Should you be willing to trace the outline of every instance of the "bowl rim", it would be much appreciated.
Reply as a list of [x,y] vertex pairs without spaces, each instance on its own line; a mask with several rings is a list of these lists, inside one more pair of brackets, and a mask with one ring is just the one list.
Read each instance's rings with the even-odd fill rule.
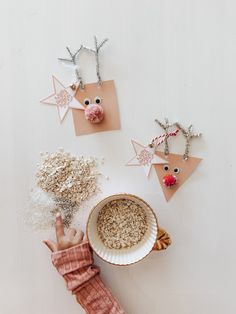
[[153,250],[152,248],[146,255],[134,262],[126,264],[119,264],[113,263],[108,261],[102,257],[94,250],[91,242],[89,238],[88,231],[88,226],[91,216],[92,215],[94,210],[103,202],[106,200],[115,196],[116,197],[123,197],[125,198],[126,196],[135,198],[144,203],[151,211],[152,212],[156,222],[157,228],[156,240],[155,240],[154,244],[157,242],[158,238],[158,234],[159,226],[157,216],[151,206],[145,201],[141,198],[136,195],[128,193],[116,193],[118,194],[114,194],[107,196],[101,200],[95,205],[92,208],[89,214],[86,225],[86,236],[89,243],[89,244],[93,250],[94,253],[101,259],[105,262],[115,266],[126,266],[133,265],[141,261],[147,257]]

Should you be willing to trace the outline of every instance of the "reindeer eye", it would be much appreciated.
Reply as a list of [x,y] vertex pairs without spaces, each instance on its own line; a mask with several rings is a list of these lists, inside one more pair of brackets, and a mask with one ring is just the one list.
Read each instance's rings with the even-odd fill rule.
[[97,98],[96,96],[94,100],[96,104],[100,104],[101,102],[101,98],[97,96]]
[[168,165],[164,165],[163,169],[164,171],[168,171],[169,170],[169,166]]
[[176,167],[173,169],[174,173],[179,173],[180,171],[181,170],[177,167]]
[[90,103],[90,99],[86,98],[87,99],[83,99],[85,100],[83,101],[86,106],[88,106]]

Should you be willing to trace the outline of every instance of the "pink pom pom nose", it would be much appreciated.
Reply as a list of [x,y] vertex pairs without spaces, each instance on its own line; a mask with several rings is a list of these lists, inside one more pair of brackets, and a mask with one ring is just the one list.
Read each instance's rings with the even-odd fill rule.
[[166,187],[170,187],[175,185],[177,181],[176,177],[174,175],[170,174],[166,175],[163,179],[163,182]]
[[91,104],[87,106],[85,110],[85,116],[86,120],[87,120],[92,123],[99,123],[103,120],[104,116],[104,111],[101,105],[95,104]]

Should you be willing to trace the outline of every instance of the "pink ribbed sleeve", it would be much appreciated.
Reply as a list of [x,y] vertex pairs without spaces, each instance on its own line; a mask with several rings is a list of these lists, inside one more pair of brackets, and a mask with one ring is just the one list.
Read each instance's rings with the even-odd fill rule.
[[98,267],[93,266],[93,262],[92,251],[87,241],[81,244],[65,250],[52,253],[52,262],[59,272],[65,279],[68,290],[75,294],[78,301],[88,314],[123,314],[125,313],[111,293],[106,287],[99,276],[100,271]]

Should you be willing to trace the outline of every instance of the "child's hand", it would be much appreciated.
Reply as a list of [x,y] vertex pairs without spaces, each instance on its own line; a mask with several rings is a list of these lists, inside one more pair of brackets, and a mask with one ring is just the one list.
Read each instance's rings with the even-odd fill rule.
[[65,233],[62,220],[60,213],[59,212],[56,216],[55,230],[56,234],[57,242],[47,240],[43,241],[52,252],[61,251],[59,250],[64,250],[77,245],[83,242],[84,233],[81,230],[77,231],[73,228],[70,228],[66,235]]

